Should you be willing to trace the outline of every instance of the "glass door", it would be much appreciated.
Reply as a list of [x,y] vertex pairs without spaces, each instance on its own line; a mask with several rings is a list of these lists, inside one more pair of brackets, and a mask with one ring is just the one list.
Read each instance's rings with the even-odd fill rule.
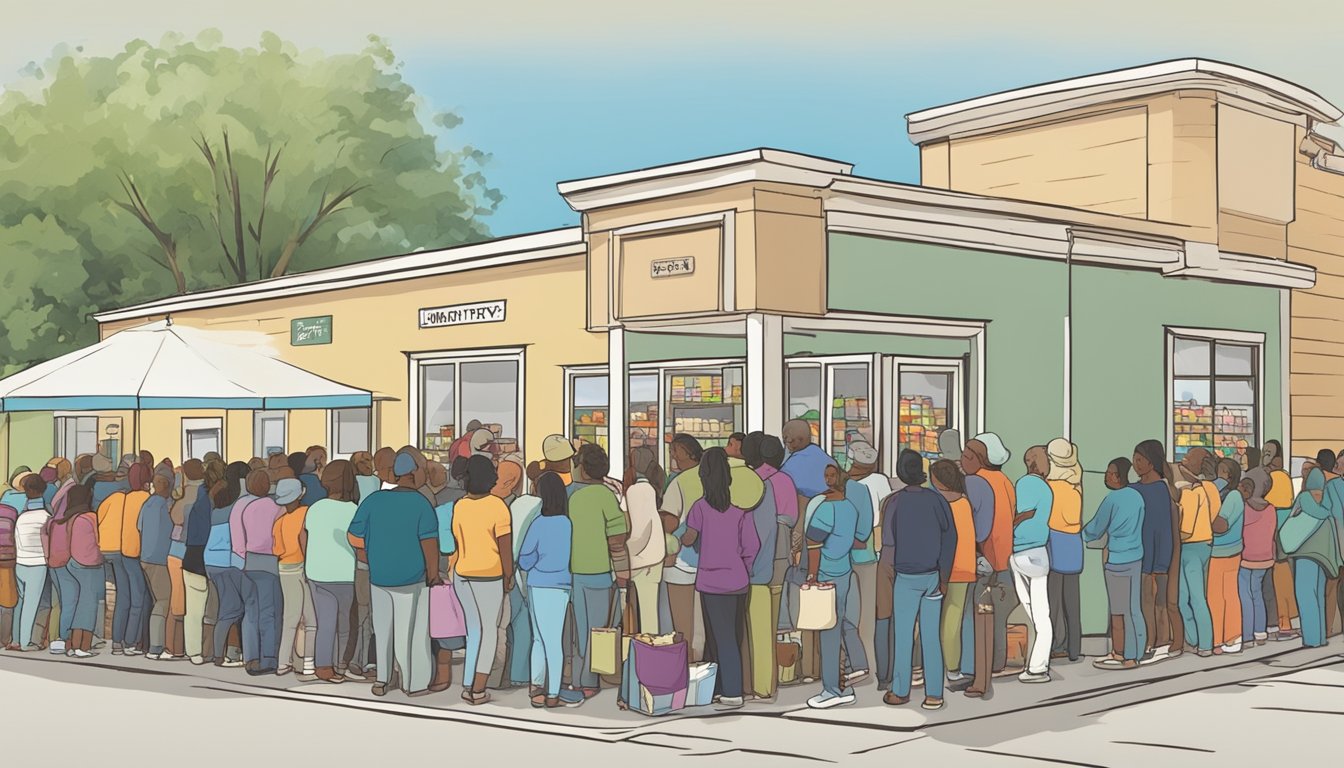
[[725,446],[730,435],[744,429],[743,396],[744,369],[739,366],[728,367],[669,369],[664,372],[666,387],[666,411],[664,429],[664,443],[670,443],[674,435],[684,433],[695,437],[704,448]]
[[844,364],[829,364],[827,368],[829,377],[829,398],[831,407],[828,451],[842,468],[849,468],[848,447],[858,442],[876,446],[874,424],[870,402],[871,384],[869,363],[848,363]]
[[801,420],[808,423],[812,434],[813,442],[822,446],[822,418],[823,366],[819,363],[804,362],[794,363],[790,362],[787,370],[786,407],[786,420]]
[[939,457],[938,437],[943,430],[951,428],[961,429],[963,421],[962,406],[962,386],[963,366],[961,361],[911,361],[896,359],[893,363],[896,407],[894,411],[895,433],[894,454],[904,449],[912,449],[929,458]]

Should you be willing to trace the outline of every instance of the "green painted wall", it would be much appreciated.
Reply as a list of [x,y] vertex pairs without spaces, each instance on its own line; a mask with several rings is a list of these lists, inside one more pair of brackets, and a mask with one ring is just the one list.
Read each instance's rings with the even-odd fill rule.
[[[1029,445],[1045,443],[1062,432],[1064,379],[1063,322],[1067,308],[1068,267],[1059,262],[837,233],[829,241],[829,305],[831,309],[944,318],[986,320],[986,428],[1000,434],[1015,456],[1006,469],[1014,478],[1024,472],[1020,457]],[[1101,478],[1111,457],[1131,455],[1134,444],[1148,438],[1166,439],[1165,326],[1178,326],[1261,332],[1266,336],[1262,438],[1282,436],[1278,289],[1162,277],[1159,273],[1076,265],[1073,269],[1072,354],[1072,433],[1086,471],[1084,520],[1088,519],[1106,491]],[[1106,631],[1105,601],[1099,552],[1089,551],[1083,587],[1085,632],[1096,634]]]
[[54,454],[54,418],[50,412],[32,412],[30,413],[12,413],[4,416],[9,423],[6,432],[7,454],[5,458],[5,477],[9,476],[15,466],[26,466],[35,469],[45,466]]

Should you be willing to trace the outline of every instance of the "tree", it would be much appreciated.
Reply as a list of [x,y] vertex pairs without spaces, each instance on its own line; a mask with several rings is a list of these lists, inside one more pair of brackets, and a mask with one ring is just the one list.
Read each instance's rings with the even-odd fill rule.
[[172,35],[156,46],[137,39],[113,56],[91,56],[78,49],[59,51],[43,66],[30,65],[19,82],[0,95],[0,277],[5,278],[0,320],[10,330],[17,321],[37,325],[0,343],[0,375],[60,354],[97,338],[87,313],[171,294],[206,289],[393,254],[476,241],[489,236],[484,221],[503,199],[481,173],[489,156],[474,147],[445,148],[461,118],[453,114],[428,114],[389,46],[375,36],[361,53],[334,55],[299,50],[268,33],[256,48],[228,48],[212,30],[191,41]]

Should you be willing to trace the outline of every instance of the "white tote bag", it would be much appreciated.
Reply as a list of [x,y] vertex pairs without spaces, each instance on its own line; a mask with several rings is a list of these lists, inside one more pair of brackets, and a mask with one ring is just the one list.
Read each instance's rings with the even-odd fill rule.
[[800,588],[798,622],[798,630],[821,631],[833,628],[837,622],[836,591],[833,583],[817,583],[815,584],[803,584]]

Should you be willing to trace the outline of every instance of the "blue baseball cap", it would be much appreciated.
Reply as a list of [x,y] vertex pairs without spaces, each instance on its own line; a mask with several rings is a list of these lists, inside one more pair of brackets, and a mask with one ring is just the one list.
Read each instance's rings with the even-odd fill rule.
[[415,457],[407,452],[403,451],[396,454],[393,466],[393,472],[395,476],[400,477],[406,476],[414,473],[418,467]]

